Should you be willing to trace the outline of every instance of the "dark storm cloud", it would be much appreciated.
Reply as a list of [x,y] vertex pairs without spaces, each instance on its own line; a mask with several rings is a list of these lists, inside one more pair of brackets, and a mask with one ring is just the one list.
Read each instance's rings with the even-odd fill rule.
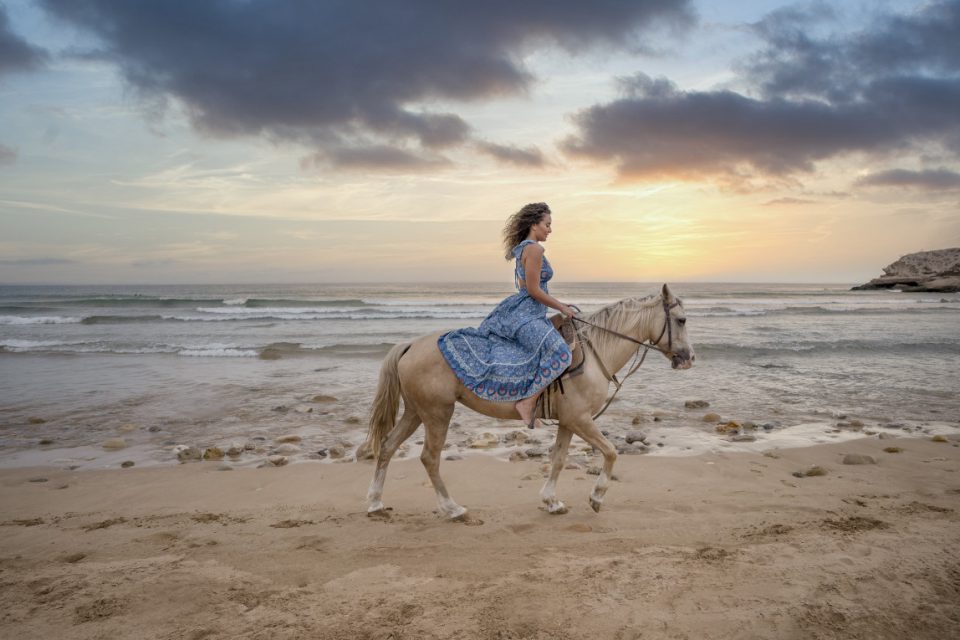
[[0,76],[10,73],[21,71],[27,71],[41,66],[46,59],[46,51],[33,46],[11,30],[5,6],[0,3]]
[[815,34],[832,19],[831,9],[821,4],[779,10],[751,27],[769,46],[740,66],[744,81],[760,90],[756,98],[731,91],[682,91],[667,79],[654,80],[643,74],[622,80],[623,96],[616,101],[587,108],[574,116],[578,131],[561,144],[571,154],[615,163],[623,179],[644,179],[670,176],[691,179],[711,178],[726,182],[747,183],[755,177],[785,179],[813,170],[817,162],[853,152],[877,157],[890,152],[909,152],[923,145],[938,144],[954,155],[960,155],[960,29],[960,0],[927,4],[922,10],[909,16],[881,17],[867,30],[845,37]]
[[693,19],[689,0],[594,0],[562,0],[550,2],[392,0],[304,2],[297,0],[170,0],[143,2],[124,0],[40,0],[50,12],[97,35],[103,43],[99,55],[116,63],[128,82],[146,97],[160,102],[171,97],[183,102],[196,127],[217,135],[264,135],[307,143],[328,152],[329,161],[355,159],[343,147],[415,142],[431,151],[465,142],[471,126],[454,113],[430,113],[419,106],[436,100],[475,101],[524,92],[534,80],[521,62],[521,55],[535,47],[550,45],[576,51],[587,47],[631,43],[639,30],[652,26],[689,24]]
[[441,156],[428,156],[392,146],[383,145],[332,148],[315,154],[301,160],[302,168],[322,168],[330,164],[351,169],[394,170],[404,170],[419,171],[449,165],[449,160]]
[[477,142],[477,149],[486,154],[502,162],[518,166],[533,167],[540,167],[545,166],[546,161],[541,151],[535,147],[522,148],[488,142]]
[[895,169],[876,173],[858,180],[857,184],[861,186],[882,186],[911,187],[932,190],[948,190],[960,188],[960,173],[944,169],[936,169],[916,171],[901,169]]

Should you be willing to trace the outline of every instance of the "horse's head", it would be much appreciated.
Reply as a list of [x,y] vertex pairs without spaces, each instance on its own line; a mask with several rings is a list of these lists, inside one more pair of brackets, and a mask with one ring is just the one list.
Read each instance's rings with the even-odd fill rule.
[[668,285],[664,284],[661,291],[662,308],[664,319],[663,330],[655,344],[662,349],[665,355],[671,362],[672,369],[688,369],[692,367],[695,360],[694,350],[688,338],[686,326],[686,318],[682,303],[670,290]]

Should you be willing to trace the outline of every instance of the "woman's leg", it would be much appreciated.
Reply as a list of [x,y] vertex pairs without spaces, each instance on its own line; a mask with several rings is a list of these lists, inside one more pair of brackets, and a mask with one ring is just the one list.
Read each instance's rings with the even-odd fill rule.
[[525,425],[530,426],[530,428],[541,427],[542,425],[539,420],[534,418],[534,412],[536,407],[536,403],[542,391],[532,396],[516,402],[515,407]]

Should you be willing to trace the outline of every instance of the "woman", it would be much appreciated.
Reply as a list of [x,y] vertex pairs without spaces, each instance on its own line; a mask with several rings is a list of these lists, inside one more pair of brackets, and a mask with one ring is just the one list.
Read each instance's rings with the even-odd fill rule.
[[458,378],[466,387],[483,399],[514,402],[521,419],[532,428],[536,425],[534,411],[538,395],[570,365],[571,351],[559,333],[545,316],[548,306],[570,317],[575,315],[575,310],[548,294],[547,284],[554,274],[540,243],[546,241],[551,232],[552,215],[546,203],[533,203],[527,205],[508,219],[503,231],[506,259],[515,259],[515,282],[518,292],[502,301],[477,328],[464,328],[444,334],[437,340],[440,350]]

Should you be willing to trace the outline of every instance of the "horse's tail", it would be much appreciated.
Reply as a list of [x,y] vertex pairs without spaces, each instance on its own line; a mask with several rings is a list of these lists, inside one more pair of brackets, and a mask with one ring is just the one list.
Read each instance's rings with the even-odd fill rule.
[[411,345],[407,343],[394,346],[388,353],[381,366],[377,390],[372,405],[369,422],[369,428],[366,441],[357,449],[357,460],[372,456],[374,458],[379,457],[381,446],[385,438],[395,426],[400,400],[400,384],[398,370],[399,359],[407,352]]

